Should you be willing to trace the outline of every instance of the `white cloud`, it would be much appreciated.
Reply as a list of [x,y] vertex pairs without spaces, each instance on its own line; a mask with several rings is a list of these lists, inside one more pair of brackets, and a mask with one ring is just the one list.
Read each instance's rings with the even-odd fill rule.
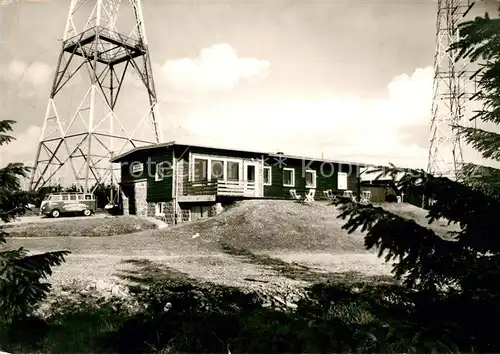
[[8,81],[18,85],[18,91],[20,95],[29,95],[33,93],[33,91],[46,90],[42,92],[47,95],[48,86],[53,74],[52,68],[44,62],[40,61],[35,61],[28,63],[17,59],[13,59],[7,64],[5,74]]
[[288,154],[307,155],[318,158],[323,151],[325,157],[331,158],[383,164],[391,162],[410,167],[426,167],[427,149],[421,148],[414,144],[402,144],[400,131],[402,127],[424,126],[429,124],[432,95],[432,67],[416,70],[411,76],[401,75],[393,79],[388,86],[389,98],[384,100],[365,100],[355,97],[344,97],[339,94],[331,94],[329,98],[274,102],[258,105],[254,102],[226,102],[217,106],[205,107],[193,112],[184,123],[183,127],[189,134],[201,136],[212,145],[222,145],[257,150],[274,151],[278,149]]
[[7,134],[16,138],[8,144],[0,146],[0,161],[2,166],[12,162],[20,162],[28,164],[31,164],[34,160],[38,142],[40,138],[41,130],[40,126],[31,125],[25,130],[19,133],[13,132],[15,133]]
[[237,52],[228,44],[217,44],[210,47],[202,49],[198,59],[185,58],[169,60],[165,62],[161,69],[161,72],[172,87],[181,90],[189,89],[198,90],[230,90],[242,81],[247,80],[263,79],[268,75],[270,64],[268,61],[261,60],[254,58],[243,58],[239,57]]

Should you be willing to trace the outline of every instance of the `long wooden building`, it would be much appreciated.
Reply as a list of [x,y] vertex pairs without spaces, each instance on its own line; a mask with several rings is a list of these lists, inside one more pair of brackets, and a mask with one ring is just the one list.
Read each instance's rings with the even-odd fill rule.
[[124,213],[156,217],[164,220],[169,224],[175,224],[200,218],[216,215],[223,206],[238,200],[254,198],[269,199],[291,199],[294,193],[303,197],[309,190],[314,190],[315,200],[324,198],[323,191],[331,190],[338,195],[349,189],[358,197],[360,193],[360,171],[365,165],[358,163],[286,155],[282,153],[268,153],[179,144],[172,142],[134,149],[113,158],[111,162],[121,164],[121,186]]

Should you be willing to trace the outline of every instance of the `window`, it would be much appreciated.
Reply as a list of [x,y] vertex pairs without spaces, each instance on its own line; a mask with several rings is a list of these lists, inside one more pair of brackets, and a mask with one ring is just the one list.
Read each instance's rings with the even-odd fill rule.
[[246,174],[246,178],[247,182],[255,182],[256,176],[256,167],[253,165],[248,165],[247,167]]
[[208,161],[209,160],[196,158],[195,160],[194,158],[194,181],[196,181],[207,180],[208,176]]
[[155,208],[155,215],[158,216],[164,216],[164,214],[163,203],[156,203]]
[[271,167],[264,167],[263,174],[263,184],[268,186],[272,184]]
[[63,201],[68,200],[68,195],[62,195],[62,199]]
[[337,183],[337,189],[340,190],[346,190],[348,189],[347,180],[347,173],[343,172],[339,172],[337,175],[338,180]]
[[224,161],[220,160],[212,160],[211,163],[211,180],[224,179]]
[[156,168],[155,181],[161,181],[164,179],[165,173],[165,168],[164,163],[158,163],[157,165],[156,163]]
[[305,184],[306,188],[316,188],[316,180],[317,174],[316,176],[316,171],[312,170],[306,170],[305,173]]
[[85,196],[85,200],[91,200],[92,199],[91,196],[92,195],[86,194]]
[[77,200],[77,196],[74,194],[70,195],[70,198],[68,199],[73,200]]
[[288,187],[294,187],[295,185],[295,176],[294,172],[295,172],[293,168],[283,168],[283,186]]
[[228,161],[227,164],[227,180],[230,181],[238,181],[239,179],[239,164],[238,162]]

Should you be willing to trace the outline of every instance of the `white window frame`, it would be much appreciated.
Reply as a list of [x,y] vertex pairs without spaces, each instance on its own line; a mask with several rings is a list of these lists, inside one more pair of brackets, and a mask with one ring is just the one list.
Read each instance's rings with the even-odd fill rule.
[[[228,169],[227,171],[228,166],[228,162],[237,163],[238,165],[238,180],[236,181],[240,181],[243,179],[242,172],[244,172],[243,169],[243,160],[231,159],[224,159],[224,158],[220,160],[223,160],[224,162],[224,181],[227,181],[228,173]],[[234,180],[230,181],[233,182],[233,181]]]
[[[337,190],[348,190],[348,179],[347,181],[348,174],[345,172],[338,172],[337,175]],[[346,184],[345,189],[341,189],[339,183],[340,176],[345,176]]]
[[285,168],[287,167],[283,168],[283,172],[287,171],[291,171],[292,173],[292,179],[291,177],[292,183],[290,184],[285,184],[284,179],[284,172],[283,174],[283,178],[282,183],[284,187],[295,187],[295,169],[293,168]]
[[159,202],[155,204],[155,216],[164,216],[163,203]]
[[159,171],[160,173],[161,169],[165,163],[163,162],[156,164],[155,179],[155,181],[163,181],[164,177],[164,176],[162,173],[160,177]]
[[[264,166],[263,169],[263,185],[266,186],[271,186],[272,184],[272,168],[269,166]],[[264,178],[265,178],[265,172],[264,171],[268,170],[269,172],[269,181],[267,184],[266,182]]]
[[[311,170],[309,169],[305,171],[305,174],[310,173],[314,174],[313,175],[313,185],[307,185],[307,178],[305,178],[305,188],[308,188],[315,189],[317,185],[317,171],[315,170]],[[306,177],[305,175],[304,177]]]
[[221,161],[222,163],[222,170],[223,174],[222,178],[218,178],[215,180],[221,180],[226,181],[227,179],[227,161],[223,158],[218,158],[214,156],[214,157],[209,158],[209,166],[208,168],[209,172],[207,176],[208,180],[211,181],[212,179],[212,165],[213,161]]
[[195,155],[193,154],[191,158],[192,158],[191,166],[190,170],[191,170],[190,176],[191,174],[191,181],[195,182],[195,161],[196,159],[200,160],[204,160],[207,161],[207,180],[210,180],[211,168],[211,163],[210,158],[202,155]]
[[223,178],[218,179],[220,180],[227,181],[227,170],[228,162],[238,163],[239,181],[243,181],[244,169],[244,159],[231,158],[220,156],[210,156],[198,154],[191,154],[191,161],[190,166],[191,164],[190,173],[191,181],[194,181],[195,175],[194,166],[195,168],[195,159],[203,160],[207,161],[207,180],[211,182],[212,172],[212,161],[216,160],[217,161],[223,161]]

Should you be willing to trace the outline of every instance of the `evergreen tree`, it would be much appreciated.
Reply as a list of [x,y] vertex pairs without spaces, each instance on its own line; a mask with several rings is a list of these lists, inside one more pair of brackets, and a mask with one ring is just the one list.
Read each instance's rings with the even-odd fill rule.
[[[0,323],[8,323],[15,319],[19,319],[29,314],[36,304],[46,296],[50,289],[50,284],[46,282],[47,276],[51,275],[51,268],[62,264],[65,255],[69,253],[68,251],[49,252],[35,255],[27,255],[27,251],[22,248],[10,250],[5,246],[0,253]],[[33,194],[20,190],[20,177],[26,177],[30,169],[19,163],[11,163],[0,169],[0,220],[4,223],[9,223],[25,213],[28,205],[33,199]],[[0,122],[0,145],[7,144],[15,138],[5,134],[12,130],[12,125],[15,121],[5,120]],[[0,226],[0,244],[5,244],[7,234],[4,228]]]
[[[459,226],[460,231],[441,237],[428,228],[372,205],[362,205],[340,199],[341,217],[348,220],[344,228],[351,232],[359,228],[366,232],[365,247],[378,249],[380,256],[385,255],[387,261],[394,261],[394,272],[408,287],[437,293],[450,289],[475,298],[498,298],[500,291],[498,280],[500,273],[500,171],[494,168],[472,164],[467,164],[460,173],[460,182],[430,175],[422,170],[399,170],[394,167],[380,173],[387,174],[404,173],[404,177],[396,183],[399,188],[423,195],[433,201],[428,213],[429,223],[442,217]],[[460,57],[480,64],[480,70],[474,75],[479,89],[472,99],[481,103],[482,107],[472,118],[484,122],[500,124],[500,19],[492,19],[486,14],[460,25],[460,39],[451,47],[458,51]],[[458,130],[466,142],[481,153],[484,158],[500,161],[500,134],[472,127],[458,126]]]

